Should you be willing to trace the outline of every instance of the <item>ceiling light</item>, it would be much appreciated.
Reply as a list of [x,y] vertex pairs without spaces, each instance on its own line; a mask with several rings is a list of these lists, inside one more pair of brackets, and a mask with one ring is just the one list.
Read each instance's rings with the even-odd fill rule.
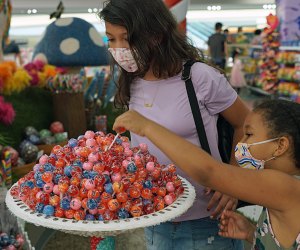
[[88,10],[89,13],[92,13],[93,11],[90,7]]
[[28,9],[27,12],[29,14],[33,13],[32,12],[31,9]]
[[207,10],[211,11],[213,9],[211,8],[213,7],[209,6],[208,5]]
[[217,9],[218,11],[221,10],[221,6],[217,6]]
[[95,8],[93,10],[95,13],[99,11],[97,10],[99,9]]
[[37,9],[32,9],[32,13],[35,14],[37,13]]

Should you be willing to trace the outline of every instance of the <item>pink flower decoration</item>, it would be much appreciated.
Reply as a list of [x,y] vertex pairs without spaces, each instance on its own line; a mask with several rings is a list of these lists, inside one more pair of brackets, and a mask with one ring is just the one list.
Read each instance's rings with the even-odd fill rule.
[[15,112],[11,103],[7,103],[5,102],[3,97],[1,95],[0,97],[0,122],[5,123],[3,124],[8,125],[12,124],[13,121],[15,117]]
[[32,78],[31,81],[30,80],[32,86],[34,86],[38,85],[39,81],[39,78],[37,70],[36,72],[32,71],[33,72],[29,72],[29,74],[31,77]]
[[4,82],[2,78],[0,78],[0,93],[2,91],[4,86]]
[[32,63],[34,63],[36,70],[41,71],[43,71],[43,69],[45,65],[45,63],[41,60],[36,60]]

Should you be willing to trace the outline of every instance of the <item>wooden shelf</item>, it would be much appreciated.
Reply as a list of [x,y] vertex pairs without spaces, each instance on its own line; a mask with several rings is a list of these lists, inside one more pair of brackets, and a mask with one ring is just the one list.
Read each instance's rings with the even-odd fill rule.
[[13,167],[12,170],[13,175],[18,177],[19,178],[23,177],[25,175],[31,171],[32,171],[34,166],[37,163],[35,162],[31,162],[33,163],[29,163],[22,166]]

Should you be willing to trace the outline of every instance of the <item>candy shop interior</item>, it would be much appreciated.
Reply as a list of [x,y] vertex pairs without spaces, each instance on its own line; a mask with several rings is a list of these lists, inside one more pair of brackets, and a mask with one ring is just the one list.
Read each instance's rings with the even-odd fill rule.
[[[177,175],[173,166],[168,166],[166,173],[154,168],[155,156],[147,153],[147,145],[131,149],[129,132],[118,138],[112,128],[115,118],[125,111],[114,106],[114,99],[117,89],[118,69],[111,70],[108,43],[104,25],[97,15],[103,4],[102,0],[77,1],[0,0],[0,200],[0,249],[135,249],[146,250],[143,228],[138,225],[129,230],[111,230],[109,222],[102,233],[85,230],[91,221],[109,221],[118,218],[122,227],[123,220],[131,224],[144,222],[137,219],[142,215],[147,215],[165,209],[181,196],[188,186]],[[223,23],[221,32],[224,37],[224,49],[225,71],[233,86],[241,97],[251,108],[256,101],[263,99],[284,99],[300,103],[300,0],[226,0],[221,1],[201,0],[164,0],[180,24],[184,25],[187,36],[203,53],[210,60],[209,38],[215,33],[215,22]],[[127,192],[122,191],[129,183],[137,168],[145,168],[139,174],[139,182]],[[160,182],[166,177],[173,181],[165,186],[153,187],[148,172]],[[145,158],[143,164],[137,157],[134,165],[124,161],[126,157],[144,152]],[[78,225],[79,231],[62,229],[69,220]],[[126,164],[126,180],[121,182],[120,167]],[[143,205],[143,211],[137,201],[139,197],[152,202]],[[244,211],[254,218],[260,208],[255,206],[254,210]],[[95,154],[89,149],[100,145],[102,154]],[[5,203],[9,189],[9,203],[17,208],[9,209]],[[235,79],[237,61],[239,61],[240,78]],[[111,163],[109,171],[105,165],[96,163],[100,160]],[[108,149],[116,155],[123,155],[112,161]],[[32,214],[44,215],[36,218],[30,219]],[[150,219],[148,226],[159,223]],[[100,198],[106,205],[97,204]],[[95,185],[103,188],[95,190]]]

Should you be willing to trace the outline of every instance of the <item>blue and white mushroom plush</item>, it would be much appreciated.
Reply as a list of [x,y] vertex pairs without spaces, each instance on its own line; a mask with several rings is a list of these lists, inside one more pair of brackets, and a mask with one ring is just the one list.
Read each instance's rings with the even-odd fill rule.
[[33,55],[33,60],[38,59],[52,65],[65,67],[84,66],[95,66],[108,65],[109,63],[108,51],[103,42],[103,40],[100,34],[93,25],[82,19],[73,17],[71,18],[62,18],[58,19],[49,25],[47,27],[44,35],[40,41],[36,46]]

